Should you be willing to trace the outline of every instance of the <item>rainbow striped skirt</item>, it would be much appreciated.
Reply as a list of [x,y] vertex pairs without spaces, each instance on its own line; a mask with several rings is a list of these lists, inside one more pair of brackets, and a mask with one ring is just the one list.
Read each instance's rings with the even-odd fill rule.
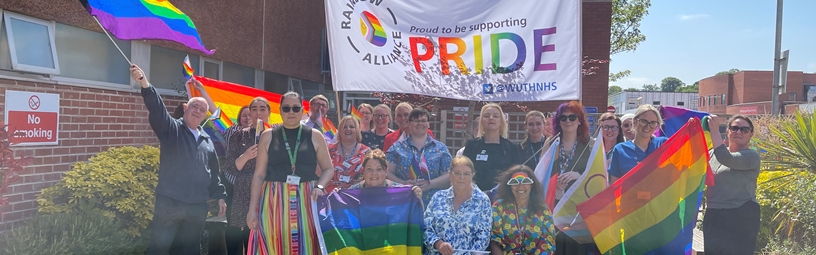
[[303,255],[314,255],[321,254],[317,230],[313,215],[313,204],[310,197],[315,181],[301,183],[297,186],[289,185],[284,182],[264,182],[262,189],[261,200],[258,212],[259,218],[259,229],[250,232],[247,255],[275,255],[280,254]]

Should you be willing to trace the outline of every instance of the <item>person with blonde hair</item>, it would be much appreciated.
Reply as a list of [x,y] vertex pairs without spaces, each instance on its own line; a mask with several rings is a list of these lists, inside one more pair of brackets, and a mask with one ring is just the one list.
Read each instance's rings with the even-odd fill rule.
[[329,191],[331,191],[337,188],[345,189],[357,183],[362,180],[362,163],[369,148],[360,142],[362,141],[359,125],[355,118],[349,115],[343,118],[339,122],[337,138],[337,143],[329,145],[329,153],[331,157],[335,173],[332,179],[325,188]]
[[474,180],[479,189],[483,191],[489,190],[496,186],[496,178],[510,166],[523,163],[519,146],[507,138],[508,126],[504,113],[498,104],[491,103],[483,106],[481,110],[479,126],[478,131],[479,137],[471,139],[467,141],[462,155],[469,158],[474,164],[477,171]]
[[634,135],[634,139],[615,145],[611,153],[611,159],[608,167],[609,181],[613,183],[627,173],[652,153],[659,147],[669,139],[665,137],[657,137],[654,135],[657,128],[661,126],[663,123],[660,113],[653,105],[645,104],[638,107],[633,118],[634,128],[633,126]]
[[491,239],[492,221],[491,217],[492,211],[489,198],[486,194],[478,190],[473,180],[475,170],[473,162],[468,157],[460,156],[450,160],[451,173],[450,178],[450,188],[437,192],[431,200],[424,214],[424,222],[425,226],[423,238],[426,248],[425,255],[437,255],[466,254],[461,251],[485,251],[488,247]]
[[391,110],[389,106],[385,104],[379,104],[373,108],[373,116],[374,128],[370,130],[362,129],[362,143],[372,149],[379,149],[383,147],[384,141],[386,136],[394,131],[388,128],[388,126],[391,120]]
[[541,151],[547,137],[544,134],[546,127],[548,124],[545,114],[539,111],[534,110],[527,113],[525,117],[525,124],[527,136],[522,141],[520,144],[522,162],[531,169],[535,169],[536,166],[541,158]]

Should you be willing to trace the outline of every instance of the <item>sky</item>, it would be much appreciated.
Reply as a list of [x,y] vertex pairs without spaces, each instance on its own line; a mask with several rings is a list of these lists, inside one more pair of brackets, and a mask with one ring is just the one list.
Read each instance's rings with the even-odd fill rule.
[[[622,52],[611,56],[610,74],[625,70],[631,70],[630,76],[609,84],[627,88],[631,87],[640,88],[644,84],[659,84],[664,77],[675,76],[687,84],[712,76],[718,72],[736,68],[742,70],[773,70],[776,10],[776,0],[764,0],[740,1],[734,0],[652,0],[648,15],[641,22],[640,30],[647,37],[634,52]],[[812,0],[784,0],[782,39],[782,51],[790,49],[789,71],[816,72],[816,15],[816,1]]]

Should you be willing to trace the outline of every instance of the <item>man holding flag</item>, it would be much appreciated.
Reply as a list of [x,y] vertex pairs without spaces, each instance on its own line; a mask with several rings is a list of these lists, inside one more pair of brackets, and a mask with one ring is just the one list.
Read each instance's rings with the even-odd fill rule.
[[324,119],[326,114],[328,110],[328,100],[325,96],[321,95],[316,95],[309,100],[310,108],[308,118],[302,121],[303,125],[316,129],[323,133],[325,138],[327,142],[331,142],[334,137],[328,136],[324,126]]

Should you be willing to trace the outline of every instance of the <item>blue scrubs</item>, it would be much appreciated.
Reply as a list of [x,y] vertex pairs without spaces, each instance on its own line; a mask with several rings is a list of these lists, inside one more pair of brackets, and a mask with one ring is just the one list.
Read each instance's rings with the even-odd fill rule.
[[608,174],[617,178],[620,178],[628,172],[647,157],[665,142],[669,139],[665,137],[652,137],[645,152],[635,145],[633,141],[627,141],[616,145],[611,152],[612,156],[608,168]]

